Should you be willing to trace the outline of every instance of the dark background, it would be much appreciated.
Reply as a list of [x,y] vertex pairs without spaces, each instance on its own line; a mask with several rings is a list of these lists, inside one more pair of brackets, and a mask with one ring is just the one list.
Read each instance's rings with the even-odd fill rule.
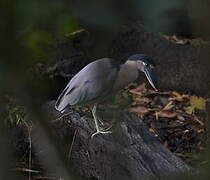
[[[85,52],[85,56],[90,59],[85,60],[78,58],[81,62],[81,67],[74,67],[74,74],[83,66],[92,60],[110,55],[110,46],[118,35],[125,27],[134,26],[141,24],[146,30],[155,34],[174,35],[185,38],[201,38],[208,41],[210,37],[210,2],[207,0],[177,0],[173,1],[163,0],[159,1],[153,0],[132,0],[128,1],[122,0],[99,0],[84,1],[80,0],[76,1],[58,0],[30,0],[26,1],[22,0],[4,0],[0,2],[1,6],[0,15],[1,20],[0,27],[0,33],[1,37],[0,48],[1,55],[0,60],[0,94],[8,93],[13,95],[33,112],[34,119],[41,118],[39,111],[40,104],[51,99],[55,99],[59,93],[59,89],[65,84],[67,79],[59,78],[47,84],[44,80],[42,84],[34,80],[34,72],[32,69],[39,64],[49,66],[64,58],[68,58],[68,44],[75,32],[81,29],[85,29],[85,34],[89,34],[91,38],[87,38],[81,46],[80,41],[74,43],[75,49],[82,49],[81,52],[75,52],[78,57]],[[8,158],[12,152],[11,148],[7,144],[7,130],[4,125],[4,121],[5,117],[3,112],[1,116],[0,134],[1,144],[0,154],[3,155],[0,160],[2,168],[0,168],[0,175],[5,178],[11,175],[11,179],[13,178],[11,174],[7,173],[13,160]],[[6,105],[2,99],[1,104],[1,113]],[[208,64],[209,60],[207,57],[204,63]],[[88,48],[88,52],[84,51]]]

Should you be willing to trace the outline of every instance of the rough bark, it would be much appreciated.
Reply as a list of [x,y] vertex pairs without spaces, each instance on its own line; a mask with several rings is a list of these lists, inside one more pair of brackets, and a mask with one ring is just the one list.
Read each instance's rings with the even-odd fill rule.
[[[112,128],[113,133],[109,135],[99,135],[90,140],[91,134],[95,131],[93,123],[92,117],[82,116],[76,112],[72,111],[69,115],[53,123],[57,133],[61,140],[67,139],[67,143],[76,134],[71,154],[71,164],[78,173],[86,177],[94,177],[100,180],[120,179],[127,180],[131,180],[153,178],[158,178],[161,176],[176,175],[181,173],[190,171],[190,168],[181,160],[175,156],[167,149],[149,132],[148,128],[141,119],[124,112],[119,114],[116,120],[117,124]],[[178,45],[168,41],[160,35],[156,35],[148,32],[141,26],[136,26],[127,28],[117,35],[111,44],[107,57],[112,57],[119,61],[127,59],[131,54],[138,53],[144,53],[153,56],[157,64],[156,69],[159,81],[159,89],[164,90],[168,89],[173,90],[194,92],[199,95],[210,96],[210,70],[209,72],[210,63],[208,59],[208,46],[204,45],[195,46],[191,44]],[[46,70],[45,75],[58,76],[66,78],[70,77],[91,60],[95,60],[92,48],[94,49],[94,44],[97,46],[97,42],[90,41],[91,35],[82,34],[82,39],[78,40],[75,47],[75,40],[66,44],[66,42],[57,47],[62,57],[55,55],[55,59],[61,59],[53,68]],[[82,46],[88,42],[88,46]],[[49,110],[54,114],[53,110]],[[54,115],[51,118],[55,119]]]
[[[113,134],[99,135],[95,136],[92,140],[90,137],[95,131],[93,120],[91,116],[80,116],[80,114],[70,109],[67,116],[53,122],[53,125],[56,129],[56,135],[61,142],[67,139],[68,143],[75,133],[75,137],[72,143],[71,149],[70,162],[71,166],[75,169],[76,172],[85,177],[94,177],[100,180],[112,180],[116,179],[129,180],[143,180],[153,178],[167,177],[189,172],[190,171],[190,167],[172,153],[161,144],[148,129],[141,119],[126,112],[117,113],[116,124],[112,129]],[[54,102],[52,102],[47,107],[50,113],[50,118],[55,119],[59,114],[53,110],[53,106]]]

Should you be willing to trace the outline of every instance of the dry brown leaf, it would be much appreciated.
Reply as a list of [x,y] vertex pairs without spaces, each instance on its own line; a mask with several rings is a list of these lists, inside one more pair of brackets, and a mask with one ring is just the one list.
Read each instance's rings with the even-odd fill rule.
[[137,107],[132,107],[128,109],[129,112],[136,113],[142,115],[143,115],[149,112],[148,108],[147,108],[143,106],[135,106]]
[[170,110],[174,107],[173,102],[174,101],[170,101],[163,109],[164,110]]
[[181,38],[174,35],[170,36],[166,35],[161,35],[169,41],[173,43],[184,45],[185,44],[189,44],[193,46],[209,45],[210,43],[209,41],[203,40],[199,38],[191,39]]
[[158,112],[156,110],[155,115],[156,120],[158,120]]
[[153,128],[149,128],[149,131],[155,133],[155,130]]
[[142,84],[136,87],[135,90],[138,91],[142,91],[146,90],[146,85],[147,84],[143,83]]
[[151,89],[148,89],[146,93],[144,94],[146,95],[155,94],[159,94],[159,92]]
[[178,114],[177,115],[177,119],[181,121],[184,121],[185,119],[182,115]]
[[172,95],[175,97],[171,97],[170,96],[169,101],[177,101],[181,102],[185,100],[185,99],[189,99],[189,95],[183,94],[179,94],[178,92],[174,91],[173,90]]
[[147,104],[152,101],[152,100],[146,97],[136,97],[135,99],[136,103],[144,104],[145,102]]
[[173,36],[163,35],[163,37],[170,41],[174,43],[183,45],[189,43],[189,42],[191,40],[187,39],[181,38],[183,39],[176,37],[178,36],[172,35]]
[[155,134],[154,135],[156,138],[158,135],[155,130],[156,129],[150,128],[149,127],[149,131]]
[[184,107],[185,112],[188,114],[193,114],[195,108],[192,106],[187,106],[189,107]]
[[129,90],[130,93],[136,95],[140,95],[141,97],[142,93],[143,92],[139,92],[134,89]]
[[200,129],[196,132],[200,133],[204,133],[206,131],[204,129]]
[[162,95],[171,95],[171,92],[169,91],[163,91],[165,92],[161,91],[163,92],[159,91],[155,91],[157,94]]
[[163,111],[158,112],[158,116],[160,117],[167,118],[173,118],[177,116],[177,113],[166,110],[161,110]]
[[197,116],[194,116],[194,120],[200,124],[200,125],[204,126],[204,123],[197,118]]
[[146,90],[145,85],[147,84],[143,83],[142,84],[133,89],[129,90],[130,93],[139,95],[143,94],[141,93]]

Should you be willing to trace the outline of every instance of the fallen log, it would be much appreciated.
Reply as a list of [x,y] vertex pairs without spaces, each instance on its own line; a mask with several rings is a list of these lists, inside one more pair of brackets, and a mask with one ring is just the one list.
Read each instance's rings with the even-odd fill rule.
[[188,173],[191,169],[187,164],[177,157],[160,143],[156,137],[148,130],[148,128],[141,119],[126,112],[119,112],[115,120],[116,124],[112,129],[113,134],[98,135],[91,139],[91,135],[95,130],[94,123],[92,117],[87,115],[82,116],[73,110],[69,110],[68,114],[60,118],[57,117],[61,116],[53,109],[54,102],[52,102],[48,105],[48,109],[51,119],[59,118],[52,123],[55,129],[56,137],[59,137],[61,141],[73,139],[71,145],[69,157],[71,166],[77,173],[84,177],[93,177],[99,180],[110,180],[114,179],[133,180],[141,180],[164,177],[179,175],[184,173]]

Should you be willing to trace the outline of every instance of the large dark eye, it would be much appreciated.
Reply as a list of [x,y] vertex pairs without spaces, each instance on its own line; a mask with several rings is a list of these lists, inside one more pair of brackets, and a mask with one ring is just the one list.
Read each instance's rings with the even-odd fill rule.
[[143,65],[147,67],[150,67],[150,64],[148,64],[144,62],[143,61]]

